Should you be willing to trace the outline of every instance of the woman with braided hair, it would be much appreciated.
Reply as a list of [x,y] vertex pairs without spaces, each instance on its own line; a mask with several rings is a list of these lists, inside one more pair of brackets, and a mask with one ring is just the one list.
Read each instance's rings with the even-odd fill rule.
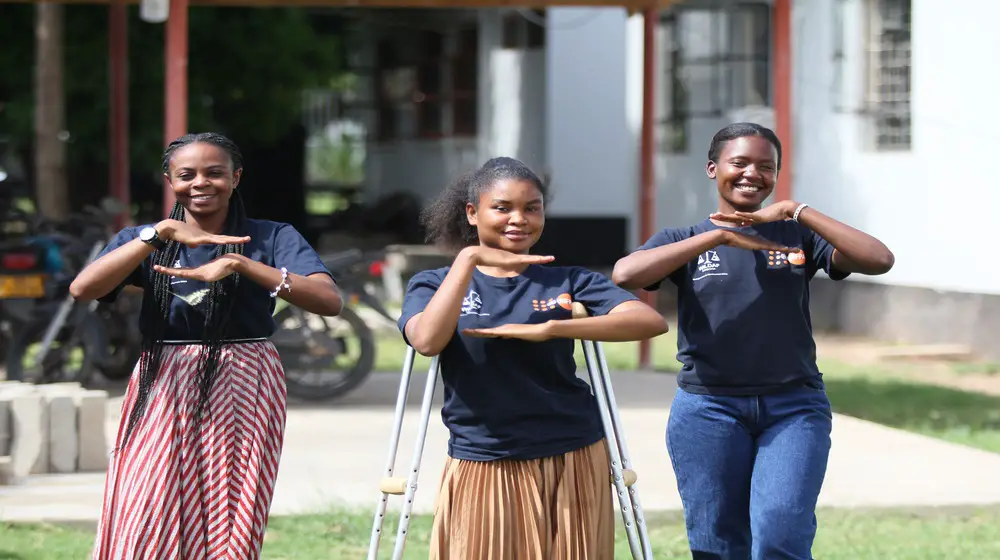
[[69,290],[77,300],[112,301],[127,284],[144,289],[140,321],[144,348],[124,397],[121,422],[111,457],[93,559],[124,560],[136,558],[259,558],[280,457],[285,421],[286,387],[278,353],[268,338],[277,328],[272,317],[277,296],[309,312],[329,316],[338,314],[343,304],[334,280],[311,246],[291,225],[247,218],[238,187],[243,170],[241,152],[230,139],[215,133],[187,134],[167,146],[162,167],[177,200],[169,218],[156,224],[124,228],[98,257],[77,276]]

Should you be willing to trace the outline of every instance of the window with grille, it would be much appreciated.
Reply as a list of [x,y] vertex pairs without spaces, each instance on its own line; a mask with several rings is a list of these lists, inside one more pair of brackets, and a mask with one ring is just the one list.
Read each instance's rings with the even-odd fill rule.
[[718,118],[726,116],[730,111],[750,107],[768,107],[771,103],[771,8],[767,2],[737,2],[728,4],[678,5],[664,12],[661,22],[665,73],[664,125],[666,150],[675,153],[687,151],[688,124],[692,118]]
[[[478,126],[478,26],[470,25],[459,29],[445,30],[422,30],[407,37],[397,33],[382,39],[376,44],[375,71],[376,139],[383,142],[407,138],[437,139],[447,137],[476,136]],[[408,121],[413,124],[405,129],[401,124]]]
[[868,31],[867,36],[867,84],[866,109],[871,116],[874,147],[879,150],[909,150],[911,142],[911,0],[867,0]]

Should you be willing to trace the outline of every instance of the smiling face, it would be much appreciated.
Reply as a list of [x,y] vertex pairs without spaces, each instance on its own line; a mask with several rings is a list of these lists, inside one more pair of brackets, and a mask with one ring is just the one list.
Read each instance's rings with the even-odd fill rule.
[[716,181],[720,199],[720,211],[727,212],[734,210],[750,212],[758,210],[774,189],[778,174],[777,163],[778,157],[776,148],[769,140],[760,136],[745,136],[728,141],[723,147],[716,161],[709,161],[706,167],[707,176]]
[[178,148],[173,154],[170,161],[170,170],[167,177],[178,202],[192,215],[202,218],[227,212],[230,198],[240,179],[242,169],[233,169],[232,159],[224,149],[209,143],[195,142]]
[[480,244],[485,246],[522,254],[527,253],[540,237],[544,227],[544,205],[543,196],[535,184],[529,181],[517,179],[500,179],[481,194],[477,205],[468,204],[466,209],[469,223],[477,228]]

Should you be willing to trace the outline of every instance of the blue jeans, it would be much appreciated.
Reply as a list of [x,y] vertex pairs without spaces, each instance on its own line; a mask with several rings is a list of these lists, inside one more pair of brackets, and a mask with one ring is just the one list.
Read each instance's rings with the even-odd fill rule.
[[671,407],[667,429],[667,445],[684,510],[690,549],[695,560],[811,560],[811,550],[816,531],[815,507],[824,480],[831,443],[832,414],[829,400],[822,389],[800,388],[786,393],[756,396],[721,396],[701,395],[678,390]]

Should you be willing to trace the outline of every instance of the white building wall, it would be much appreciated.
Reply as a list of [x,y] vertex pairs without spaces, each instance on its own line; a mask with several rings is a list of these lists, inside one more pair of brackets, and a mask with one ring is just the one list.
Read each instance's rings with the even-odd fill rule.
[[851,111],[859,105],[863,74],[864,0],[845,0],[844,43],[846,47],[842,91],[845,109],[838,109],[830,48],[834,44],[832,15],[836,0],[797,0],[795,4],[794,107],[795,157],[793,197],[882,239],[896,253],[896,265],[890,273],[869,281],[951,291],[1000,294],[1000,263],[993,248],[997,221],[991,210],[1000,206],[1000,190],[992,180],[991,162],[1000,150],[1000,111],[995,110],[995,93],[1000,87],[1000,66],[993,62],[1000,45],[993,21],[1000,17],[1000,3],[960,0],[945,2],[912,1],[912,149],[904,153],[879,153],[868,147],[870,134],[868,118]]
[[547,165],[545,137],[546,118],[546,58],[544,49],[501,49],[502,13],[497,10],[480,10],[480,47],[485,55],[481,57],[480,108],[480,126],[482,142],[480,164],[492,157],[506,156],[519,159],[540,174],[545,173]]
[[516,157],[541,173],[546,170],[545,115],[545,72],[546,58],[543,50],[501,49],[501,13],[496,10],[477,10],[480,27],[479,32],[478,137],[448,138],[441,140],[405,139],[388,142],[370,141],[366,169],[366,198],[372,200],[386,193],[399,190],[414,192],[424,200],[432,198],[461,174],[476,168],[491,157],[502,156]]
[[[1000,37],[991,26],[1000,14],[1000,4],[968,0],[914,2],[912,21],[912,149],[905,152],[877,152],[870,148],[870,122],[858,110],[862,97],[864,33],[863,0],[795,0],[793,18],[793,114],[794,138],[793,197],[884,240],[897,255],[895,269],[885,276],[852,280],[965,292],[1000,294],[1000,261],[991,255],[1000,191],[990,180],[991,153],[999,150],[1000,114],[992,98],[1000,86],[1000,67],[991,61],[1000,48]],[[552,174],[554,195],[548,211],[555,216],[634,216],[637,210],[642,91],[642,16],[628,17],[621,8],[551,8],[548,12],[547,47],[543,53],[499,50],[500,17],[496,11],[481,10],[480,138],[476,141],[406,142],[371,147],[369,181],[375,185],[404,185],[424,195],[433,195],[458,173],[495,155],[512,155]],[[656,228],[693,223],[715,209],[715,187],[703,174],[710,136],[730,119],[692,119],[687,154],[657,153]],[[839,85],[835,80],[833,8],[843,5],[844,54]],[[658,49],[658,89],[663,92],[664,49]],[[632,221],[630,246],[639,244]]]
[[636,150],[637,131],[632,130],[626,114],[627,94],[635,85],[627,80],[626,33],[626,11],[620,8],[550,8],[548,12],[546,101],[547,113],[546,149],[553,182],[553,199],[547,208],[550,215],[591,217],[630,216],[636,212],[638,156]]

